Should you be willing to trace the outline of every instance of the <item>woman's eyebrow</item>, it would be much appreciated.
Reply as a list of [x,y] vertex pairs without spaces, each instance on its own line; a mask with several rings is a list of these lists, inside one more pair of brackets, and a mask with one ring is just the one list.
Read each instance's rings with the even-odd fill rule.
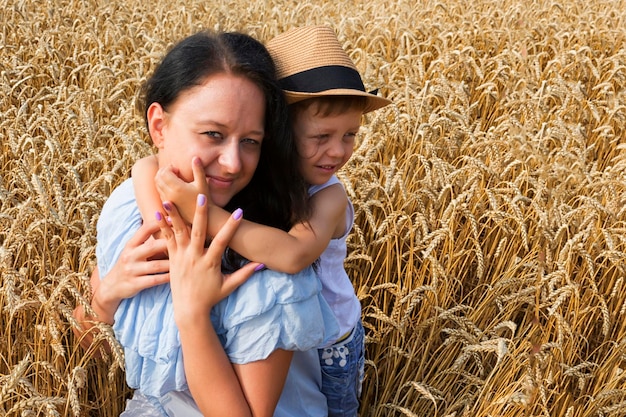
[[[210,119],[204,119],[199,121],[199,124],[203,126],[208,125],[214,126],[218,128],[225,129],[229,129],[230,127],[229,125]],[[248,135],[250,134],[255,135],[264,136],[265,132],[264,129],[254,129],[245,133]]]

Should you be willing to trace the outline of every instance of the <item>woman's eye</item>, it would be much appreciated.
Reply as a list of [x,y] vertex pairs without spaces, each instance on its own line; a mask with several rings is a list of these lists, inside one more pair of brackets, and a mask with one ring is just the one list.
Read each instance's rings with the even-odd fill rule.
[[261,144],[261,141],[251,138],[245,138],[241,140],[241,143],[248,145],[254,145],[256,146]]
[[218,139],[219,139],[222,137],[220,133],[216,131],[207,131],[202,134],[205,135],[211,138]]

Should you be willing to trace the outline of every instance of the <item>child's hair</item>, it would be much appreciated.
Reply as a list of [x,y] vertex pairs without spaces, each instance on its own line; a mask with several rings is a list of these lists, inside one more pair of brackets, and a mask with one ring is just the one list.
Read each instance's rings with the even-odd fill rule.
[[331,95],[329,96],[321,96],[300,101],[293,103],[289,107],[292,117],[300,112],[312,107],[315,105],[314,114],[322,117],[326,117],[334,115],[339,115],[351,110],[356,110],[364,112],[367,104],[367,98],[360,96],[343,96]]
[[232,32],[214,33],[203,31],[187,37],[174,46],[166,55],[143,87],[138,105],[144,116],[152,103],[159,103],[165,111],[173,104],[182,92],[201,84],[210,76],[221,73],[226,73],[245,77],[259,87],[265,97],[265,136],[262,142],[260,160],[251,182],[231,200],[225,209],[232,210],[241,206],[247,219],[260,223],[287,230],[296,222],[308,217],[307,190],[298,168],[297,156],[288,120],[288,110],[284,96],[277,82],[275,65],[265,47],[255,39],[245,34]]

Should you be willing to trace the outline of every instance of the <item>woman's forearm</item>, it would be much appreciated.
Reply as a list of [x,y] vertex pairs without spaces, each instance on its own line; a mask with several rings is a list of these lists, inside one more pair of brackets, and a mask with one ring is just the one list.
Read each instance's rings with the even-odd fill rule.
[[114,320],[113,316],[119,302],[115,305],[101,300],[101,289],[98,269],[96,268],[92,273],[90,281],[92,289],[91,307],[94,313],[93,315],[86,312],[84,306],[79,305],[73,310],[73,315],[79,323],[81,328],[73,328],[75,335],[79,338],[81,346],[86,349],[90,347],[93,341],[96,329],[94,323],[101,322],[109,324],[113,324]]
[[221,270],[222,255],[241,221],[241,211],[236,211],[212,240],[209,247],[205,248],[207,216],[205,195],[199,195],[191,231],[187,229],[175,206],[167,204],[166,209],[170,216],[171,225],[159,217],[163,237],[168,243],[173,308],[183,353],[185,374],[191,392],[202,413],[207,416],[218,416],[229,415],[240,416],[271,417],[278,402],[289,367],[291,353],[275,349],[267,358],[237,366],[236,372],[222,346],[211,321],[211,309],[248,279],[259,265],[250,262],[226,277]]
[[213,328],[209,318],[201,319],[194,317],[189,325],[179,325],[187,382],[193,397],[204,416],[220,416],[227,415],[238,416],[272,417],[280,397],[287,376],[293,352],[278,349],[271,353],[268,358],[241,365],[232,365],[229,360]]
[[223,416],[228,415],[245,417],[253,416],[236,374],[215,332],[209,317],[194,317],[187,324],[178,320],[186,377],[191,393],[204,416]]
[[121,298],[113,298],[104,296],[105,292],[104,285],[100,285],[94,292],[91,305],[96,315],[96,318],[100,321],[112,325],[114,322],[114,316],[117,309],[122,300]]

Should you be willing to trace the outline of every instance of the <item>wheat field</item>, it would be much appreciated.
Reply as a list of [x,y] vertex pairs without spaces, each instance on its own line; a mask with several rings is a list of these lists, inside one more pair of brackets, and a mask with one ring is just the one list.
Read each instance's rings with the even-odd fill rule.
[[123,356],[118,349],[100,359],[102,340],[113,340],[111,329],[101,325],[100,339],[88,352],[80,348],[72,330],[74,305],[89,303],[89,275],[94,265],[95,227],[100,209],[113,188],[128,176],[133,161],[152,152],[141,117],[134,109],[139,86],[171,43],[200,29],[242,30],[264,41],[295,25],[326,24],[333,26],[362,73],[365,84],[392,99],[395,104],[367,116],[352,160],[339,172],[358,213],[346,264],[363,305],[367,358],[361,416],[562,416],[567,417],[626,416],[626,1],[423,0],[314,1],[262,0],[182,1],[0,0],[0,416],[118,416],[131,392],[124,383]]

